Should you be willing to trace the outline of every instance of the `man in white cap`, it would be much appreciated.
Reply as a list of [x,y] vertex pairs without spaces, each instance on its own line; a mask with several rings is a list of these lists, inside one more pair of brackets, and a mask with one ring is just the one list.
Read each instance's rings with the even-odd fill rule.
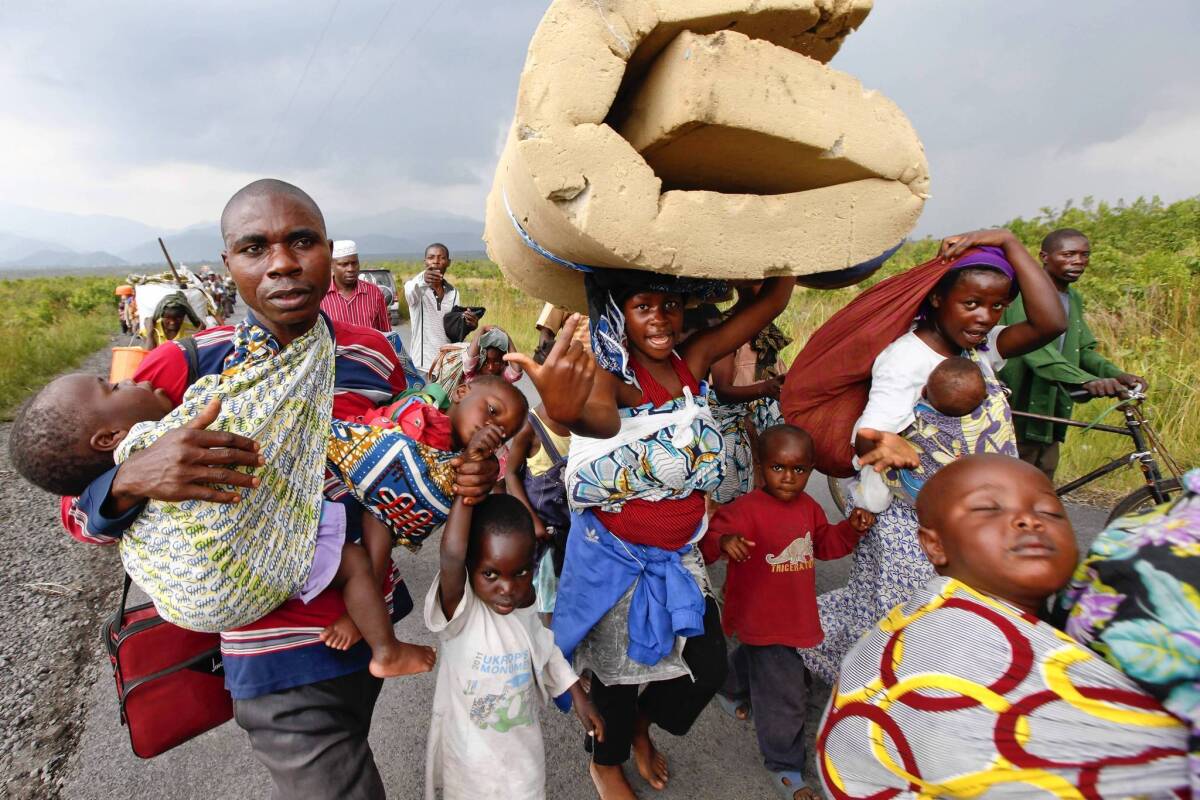
[[321,310],[332,320],[371,328],[387,333],[392,330],[385,298],[381,290],[371,282],[359,280],[359,262],[356,242],[349,240],[333,241],[332,260],[332,279],[328,290],[320,305]]

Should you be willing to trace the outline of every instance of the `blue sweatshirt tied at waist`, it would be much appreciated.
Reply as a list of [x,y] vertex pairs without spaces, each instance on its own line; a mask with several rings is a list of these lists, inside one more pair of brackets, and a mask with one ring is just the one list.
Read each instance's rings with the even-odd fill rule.
[[676,552],[622,541],[602,524],[591,511],[571,514],[572,520],[551,628],[557,645],[567,659],[571,660],[576,647],[607,612],[615,606],[631,585],[635,585],[628,619],[629,641],[627,656],[640,663],[652,666],[672,652],[677,636],[688,637],[701,635],[704,631],[705,600],[694,577],[682,563],[680,556],[694,545],[690,544]]

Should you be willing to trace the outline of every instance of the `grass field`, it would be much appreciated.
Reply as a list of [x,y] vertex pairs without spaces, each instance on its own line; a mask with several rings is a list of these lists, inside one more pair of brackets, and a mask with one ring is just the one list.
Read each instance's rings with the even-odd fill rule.
[[9,419],[21,401],[55,374],[73,367],[108,342],[110,334],[119,328],[113,292],[119,280],[112,277],[37,278],[0,280],[0,379],[0,418]]
[[[1035,253],[1042,235],[1057,227],[1078,227],[1093,238],[1093,262],[1079,287],[1088,302],[1087,318],[1104,354],[1127,371],[1146,377],[1150,383],[1149,416],[1176,458],[1184,465],[1200,465],[1200,388],[1196,375],[1200,359],[1200,314],[1195,303],[1200,291],[1200,197],[1165,205],[1155,200],[1139,200],[1131,205],[1071,205],[1007,223]],[[53,375],[70,368],[104,345],[117,327],[113,289],[120,280],[113,276],[0,279],[0,416],[9,419],[16,405]],[[483,322],[502,326],[525,352],[531,351],[537,339],[533,323],[543,303],[509,284],[491,261],[456,261],[449,275],[468,303],[488,308]],[[866,285],[828,292],[799,289],[777,322],[795,341],[782,355],[789,363],[810,334]],[[1059,474],[1064,479],[1081,474],[1121,453],[1127,440],[1100,433],[1071,433]],[[907,244],[872,280],[877,280],[926,260],[937,249],[935,241],[923,240]],[[1137,485],[1138,475],[1124,470],[1096,487],[1103,496],[1121,495]],[[1111,400],[1076,405],[1075,418],[1091,421],[1113,405]],[[383,262],[370,265],[391,268],[400,282],[421,270],[419,262]],[[1107,420],[1119,424],[1119,415]]]
[[[1093,261],[1079,288],[1087,300],[1087,319],[1100,344],[1100,351],[1124,369],[1147,378],[1150,384],[1147,414],[1177,460],[1185,466],[1200,465],[1200,387],[1196,378],[1200,359],[1200,313],[1195,306],[1200,282],[1200,200],[1195,199],[1165,206],[1152,199],[1129,206],[1069,206],[1059,211],[1048,209],[1031,220],[1014,220],[1008,224],[1036,254],[1039,239],[1055,227],[1076,226],[1093,237]],[[529,351],[537,340],[533,325],[543,303],[510,286],[491,261],[456,262],[448,275],[467,303],[488,308],[483,322],[503,326],[522,350]],[[783,354],[789,364],[809,335],[868,284],[827,292],[799,288],[777,323],[795,341]],[[1127,438],[1101,433],[1071,431],[1058,474],[1062,481],[1082,474],[1128,450]],[[1140,473],[1124,469],[1076,496],[1103,501],[1126,493],[1140,484]],[[872,282],[926,260],[936,252],[936,241],[924,240],[907,244],[880,272]],[[1114,405],[1111,399],[1076,405],[1074,417],[1091,423]],[[403,280],[421,271],[419,262],[382,263]],[[1120,415],[1114,412],[1104,420],[1120,426]]]

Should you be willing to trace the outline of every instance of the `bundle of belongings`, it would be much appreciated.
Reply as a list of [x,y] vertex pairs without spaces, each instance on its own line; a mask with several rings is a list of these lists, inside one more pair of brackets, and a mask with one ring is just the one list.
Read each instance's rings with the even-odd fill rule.
[[[578,267],[619,268],[725,281],[789,274],[815,286],[830,287],[861,281],[895,249],[915,224],[928,194],[928,167],[920,141],[904,114],[889,99],[825,64],[870,11],[871,0],[730,0],[702,5],[637,0],[603,6],[568,0],[555,0],[531,40],[513,120],[488,200],[485,235],[489,255],[524,292],[580,312],[587,306]],[[778,92],[747,92],[747,87],[778,86]]]

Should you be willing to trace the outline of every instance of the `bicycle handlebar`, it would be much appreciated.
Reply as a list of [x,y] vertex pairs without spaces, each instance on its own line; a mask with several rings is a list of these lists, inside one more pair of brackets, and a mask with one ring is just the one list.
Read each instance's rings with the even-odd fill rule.
[[[1139,401],[1145,399],[1147,395],[1144,388],[1124,389],[1118,397],[1122,400],[1132,400]],[[1076,388],[1067,390],[1070,397],[1077,402],[1085,402],[1096,398],[1083,388],[1078,387]]]

